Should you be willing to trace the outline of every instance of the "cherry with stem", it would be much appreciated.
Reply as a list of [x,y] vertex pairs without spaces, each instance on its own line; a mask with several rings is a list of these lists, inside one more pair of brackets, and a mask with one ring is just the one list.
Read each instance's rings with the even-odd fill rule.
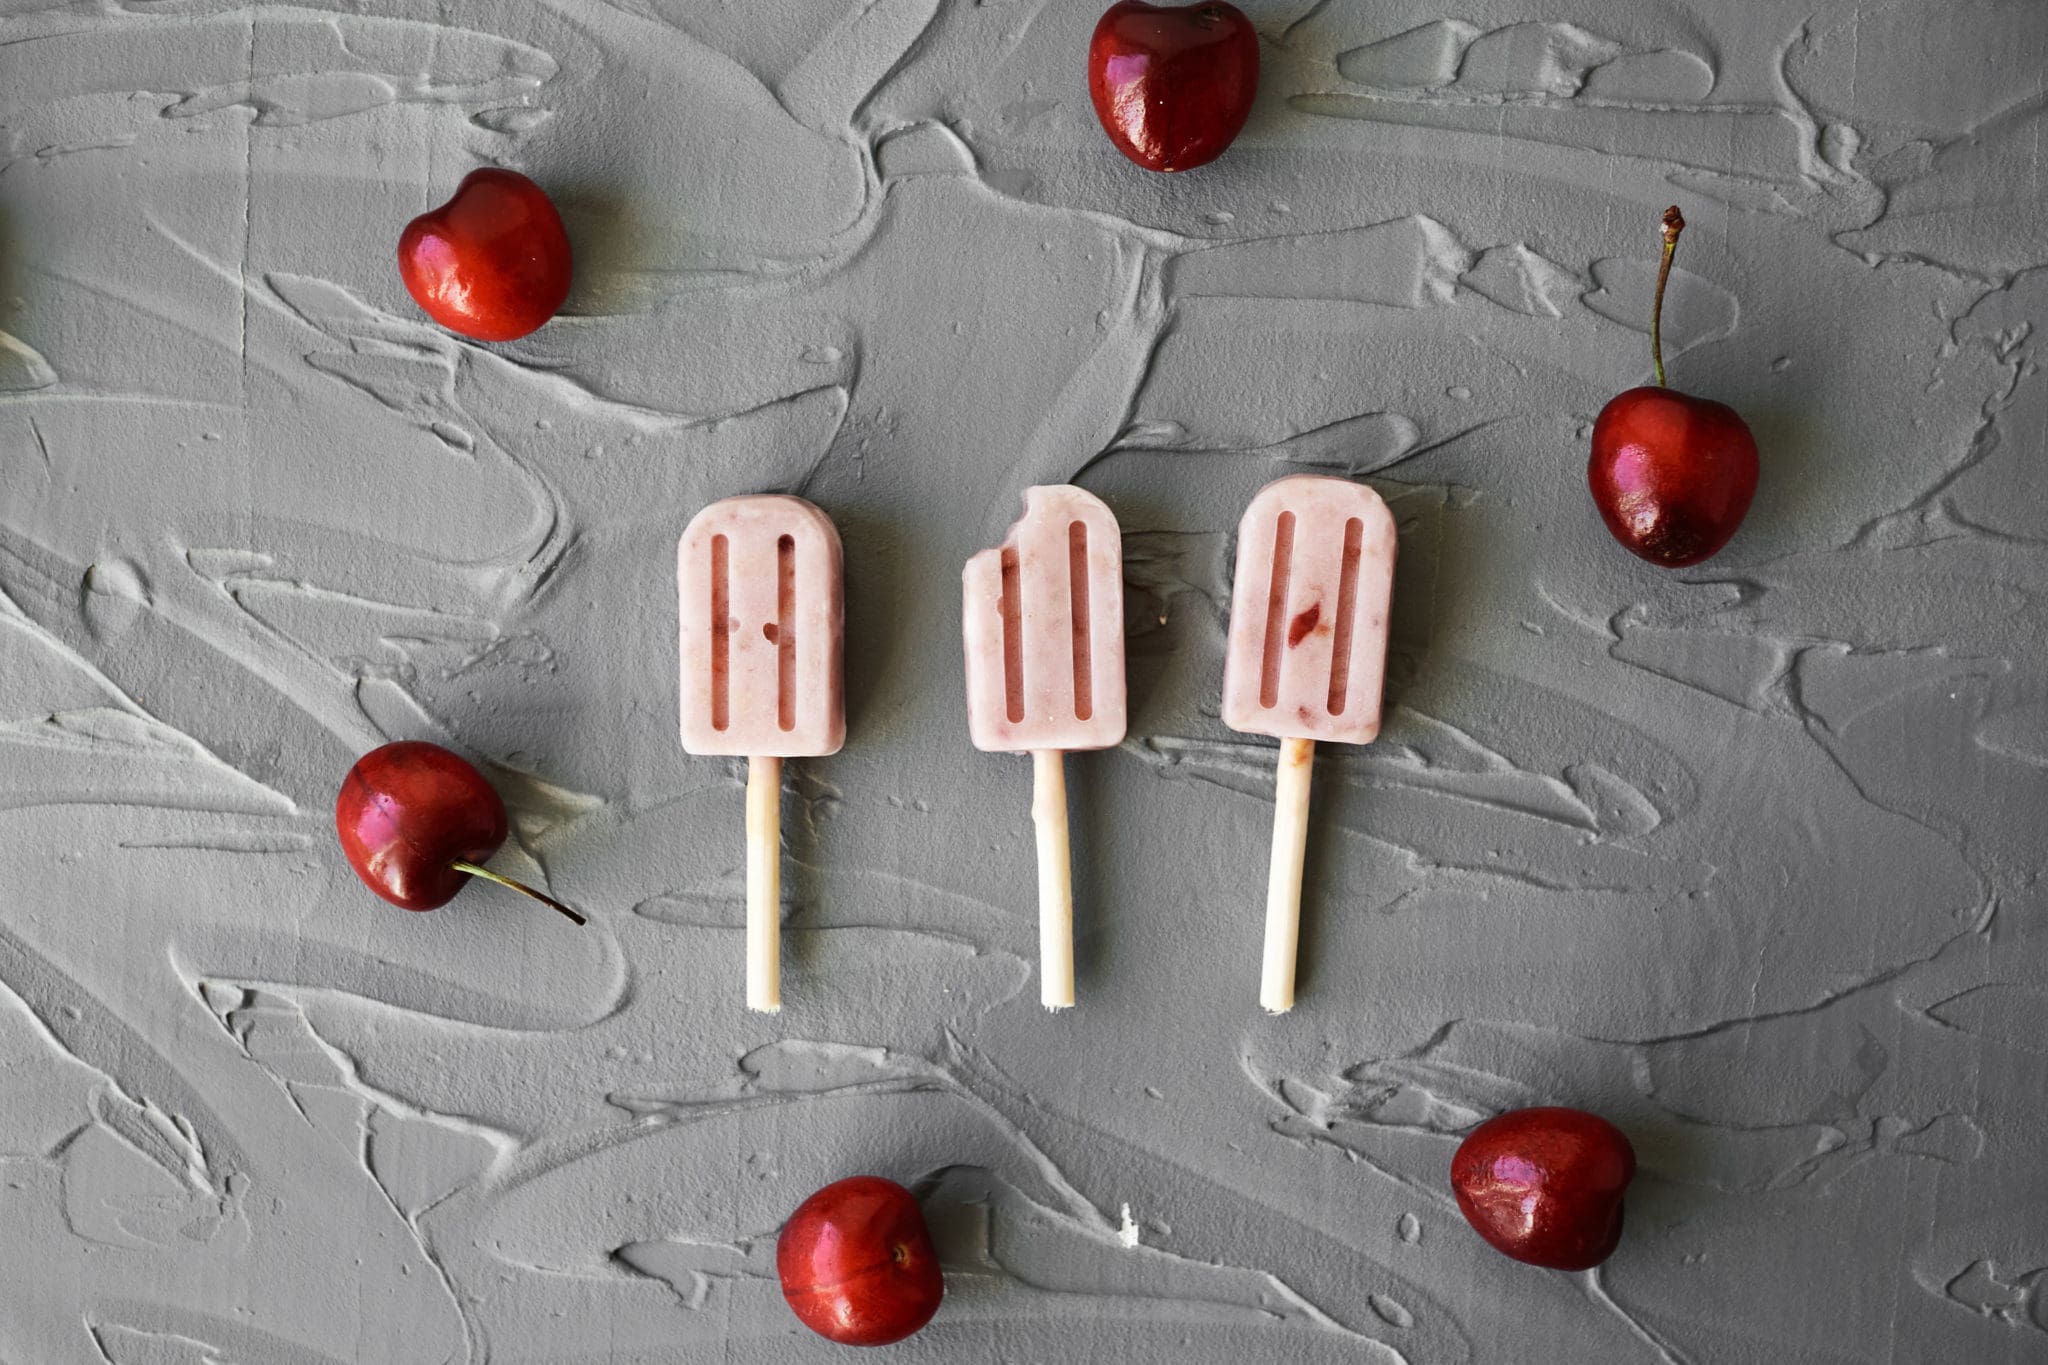
[[1678,206],[1674,205],[1666,209],[1662,219],[1664,245],[1654,294],[1651,337],[1653,364],[1656,381],[1659,387],[1667,387],[1661,342],[1661,325],[1665,294],[1679,238],[1686,225]]
[[1663,249],[1656,285],[1650,333],[1655,385],[1631,388],[1605,404],[1593,427],[1587,478],[1595,505],[1614,538],[1636,556],[1667,568],[1696,564],[1719,552],[1736,533],[1754,497],[1760,465],[1754,437],[1740,415],[1724,404],[1668,388],[1662,348],[1662,314],[1676,247],[1686,222],[1675,204],[1662,217]]
[[337,833],[351,866],[374,893],[405,909],[424,912],[446,904],[475,877],[504,886],[554,909],[580,926],[588,922],[582,914],[551,896],[484,866],[503,844],[510,830],[503,801],[482,774],[464,758],[436,744],[401,740],[366,753],[348,772],[336,800]]

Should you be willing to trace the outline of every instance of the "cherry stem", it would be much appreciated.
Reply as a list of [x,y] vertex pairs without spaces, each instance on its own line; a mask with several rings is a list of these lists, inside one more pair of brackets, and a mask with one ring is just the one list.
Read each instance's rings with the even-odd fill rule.
[[467,861],[455,861],[449,865],[455,870],[499,884],[549,906],[579,925],[587,924],[586,917],[563,903],[525,884]]
[[1661,317],[1666,289],[1678,240],[1686,224],[1678,207],[1674,205],[1665,210],[1662,219],[1664,246],[1655,290],[1651,338],[1655,378],[1659,387],[1667,387],[1661,344]]

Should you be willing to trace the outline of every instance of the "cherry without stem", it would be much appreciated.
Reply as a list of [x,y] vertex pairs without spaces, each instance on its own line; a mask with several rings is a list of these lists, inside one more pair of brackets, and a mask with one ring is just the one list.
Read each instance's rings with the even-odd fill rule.
[[1541,1267],[1577,1271],[1601,1264],[1617,1248],[1623,1229],[1623,1195],[1635,1172],[1635,1153],[1626,1136],[1609,1121],[1585,1111],[1562,1107],[1539,1107],[1502,1113],[1473,1130],[1462,1142],[1452,1161],[1451,1184],[1458,1206],[1472,1227],[1494,1248],[1510,1258]]
[[1233,5],[1215,0],[1184,7],[1160,7],[1138,0],[1122,0],[1102,14],[1089,44],[1088,73],[1091,100],[1105,131],[1117,149],[1139,166],[1159,172],[1186,171],[1215,159],[1230,145],[1245,124],[1257,92],[1260,60],[1259,38],[1246,16]]
[[570,244],[558,211],[545,191],[531,179],[512,171],[486,167],[467,175],[447,202],[413,219],[402,233],[397,253],[402,279],[417,303],[435,320],[452,331],[480,341],[499,342],[526,336],[551,319],[567,297],[573,271]]
[[784,1296],[799,1319],[814,1331],[838,1343],[859,1346],[887,1345],[915,1333],[929,1323],[944,1295],[944,1279],[922,1210],[908,1189],[880,1177],[856,1176],[822,1187],[799,1206],[777,1238],[777,1270]]

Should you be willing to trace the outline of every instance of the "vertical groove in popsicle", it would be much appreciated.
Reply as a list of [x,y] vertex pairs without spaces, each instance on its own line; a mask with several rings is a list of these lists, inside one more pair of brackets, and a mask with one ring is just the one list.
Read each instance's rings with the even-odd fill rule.
[[729,542],[725,535],[714,535],[711,541],[710,603],[711,649],[711,695],[712,727],[718,731],[726,730],[730,721],[729,692],[730,608],[729,603]]
[[1021,723],[1025,716],[1025,681],[1023,677],[1023,634],[1019,552],[1014,546],[1004,545],[1000,558],[1000,610],[1002,625],[1007,718],[1013,723]]
[[1261,706],[1269,708],[1277,704],[1283,655],[1287,597],[1291,568],[1292,543],[1296,519],[1293,511],[1282,511],[1277,522],[1267,609],[1260,695]]
[[1334,625],[1332,664],[1329,684],[1328,709],[1332,715],[1342,715],[1347,703],[1354,619],[1362,552],[1363,520],[1354,516],[1346,521],[1336,619]]
[[778,725],[785,733],[795,727],[797,682],[796,672],[795,591],[795,541],[793,536],[784,533],[777,541],[778,582],[777,619],[775,634],[778,660]]
[[1087,722],[1093,715],[1092,646],[1090,635],[1088,561],[1088,531],[1085,522],[1074,520],[1069,527],[1069,578],[1075,715],[1077,719]]

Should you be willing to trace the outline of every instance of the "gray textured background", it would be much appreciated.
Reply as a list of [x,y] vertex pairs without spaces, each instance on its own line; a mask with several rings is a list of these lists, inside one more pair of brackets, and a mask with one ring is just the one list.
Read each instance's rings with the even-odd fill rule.
[[[776,1294],[772,1234],[804,1193],[855,1170],[915,1183],[945,1243],[950,1295],[937,1323],[892,1358],[934,1362],[2013,1362],[2048,1360],[2048,989],[2048,636],[2046,4],[1475,0],[1460,6],[1259,0],[1265,88],[1238,147],[1205,171],[1150,178],[1106,146],[1082,87],[1093,0],[438,0],[288,5],[10,1],[0,63],[0,1358],[10,1365],[827,1360]],[[1403,529],[1387,729],[1379,744],[1320,764],[1302,1008],[1272,1021],[1253,1004],[1273,752],[1217,723],[1231,527],[1257,485],[1304,467],[1370,476]],[[673,542],[704,501],[783,487],[833,513],[847,540],[850,745],[788,776],[788,1011],[771,1021],[740,1009],[740,764],[684,758],[674,740]],[[1123,748],[1071,762],[1083,1006],[1055,1019],[1036,1006],[1027,763],[973,752],[962,715],[957,572],[1014,517],[1023,485],[1075,479],[1109,499],[1126,527],[1133,724]],[[1667,575],[1613,546],[1583,491],[1586,430],[1608,395],[1643,378],[1658,211],[1676,200],[1692,222],[1672,295],[1672,380],[1743,410],[1763,446],[1763,487],[1744,531],[1715,563]],[[488,889],[409,917],[358,886],[331,837],[332,794],[357,753],[393,736],[440,738],[486,760],[516,810],[504,865],[591,910],[588,931]],[[1443,1194],[1456,1135],[1488,1113],[1538,1101],[1591,1106],[1625,1125],[1643,1158],[1621,1252],[1595,1275],[1539,1273],[1481,1246]],[[524,342],[483,349],[427,326],[395,275],[398,228],[482,161],[521,167],[559,196],[579,254],[569,314]]]

